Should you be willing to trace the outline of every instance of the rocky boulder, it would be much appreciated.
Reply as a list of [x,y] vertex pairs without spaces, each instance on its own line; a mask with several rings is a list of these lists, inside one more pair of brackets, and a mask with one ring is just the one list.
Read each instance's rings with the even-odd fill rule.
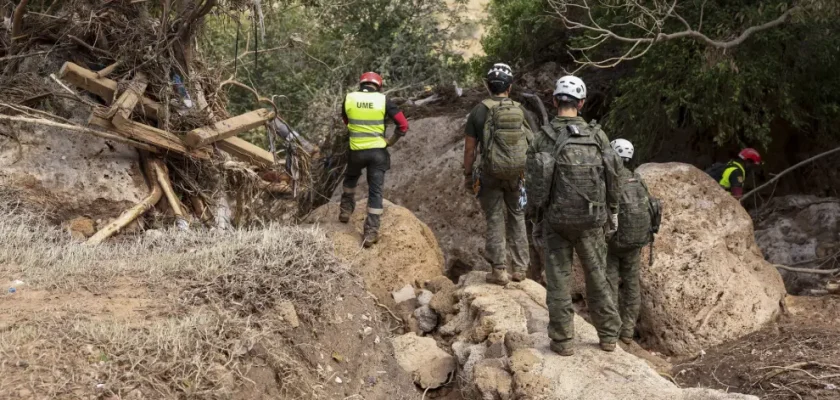
[[334,243],[336,254],[362,275],[369,291],[378,297],[378,301],[393,309],[396,305],[391,293],[408,285],[415,287],[443,273],[443,255],[431,230],[408,210],[386,200],[381,222],[379,243],[368,249],[362,247],[362,232],[367,206],[364,200],[359,202],[349,224],[338,223],[339,208],[337,203],[330,203],[314,211],[308,219],[309,223],[317,224],[325,230]]
[[659,375],[642,360],[620,349],[613,353],[602,352],[598,347],[598,338],[595,329],[580,317],[575,318],[576,329],[575,356],[561,357],[550,351],[547,333],[548,314],[545,304],[546,293],[543,287],[530,280],[511,284],[504,288],[484,283],[485,272],[473,272],[462,277],[456,293],[461,311],[440,331],[454,341],[452,347],[460,366],[461,378],[470,384],[476,398],[493,399],[620,399],[717,400],[756,399],[755,397],[699,388],[681,389]]
[[[824,261],[828,260],[840,253],[840,198],[821,198],[813,196],[785,196],[772,199],[756,217],[756,241],[769,263],[806,268],[832,268],[831,262],[825,265]],[[810,287],[820,286],[820,277],[807,274],[786,272],[781,270],[788,292],[798,294]]]
[[655,263],[648,266],[648,252],[644,250],[641,271],[642,303],[638,327],[643,343],[673,354],[690,354],[758,330],[778,314],[785,290],[781,277],[775,268],[763,258],[754,237],[752,220],[740,203],[722,189],[704,172],[692,166],[678,163],[646,164],[638,169],[654,196],[662,200],[663,206],[662,226],[655,242]]

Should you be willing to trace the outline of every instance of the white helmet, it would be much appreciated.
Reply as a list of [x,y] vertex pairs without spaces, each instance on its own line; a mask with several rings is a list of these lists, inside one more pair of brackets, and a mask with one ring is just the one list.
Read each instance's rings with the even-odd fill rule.
[[618,138],[609,143],[613,149],[620,157],[626,161],[632,159],[634,152],[634,147],[630,141],[623,139]]
[[586,98],[587,92],[584,82],[579,78],[571,75],[567,75],[558,79],[553,95],[558,96],[564,95],[569,96],[577,100],[581,100]]

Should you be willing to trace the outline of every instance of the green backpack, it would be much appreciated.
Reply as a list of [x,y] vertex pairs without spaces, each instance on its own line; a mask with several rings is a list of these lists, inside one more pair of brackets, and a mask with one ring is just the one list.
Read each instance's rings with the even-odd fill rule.
[[607,215],[606,199],[605,162],[602,148],[596,139],[599,126],[570,124],[566,126],[567,133],[559,135],[559,140],[554,149],[554,177],[551,192],[551,200],[548,211],[548,222],[558,230],[583,230],[601,227],[606,223]]
[[517,102],[505,97],[500,101],[489,99],[482,102],[489,110],[488,115],[485,121],[482,148],[481,171],[497,179],[506,180],[518,179],[523,176],[525,169],[526,153],[529,146],[531,132],[526,126],[524,113]]
[[620,249],[629,249],[640,248],[648,244],[651,238],[653,219],[652,200],[642,179],[639,175],[625,170],[620,174],[621,186],[621,196],[619,204],[618,229],[614,238],[614,244]]

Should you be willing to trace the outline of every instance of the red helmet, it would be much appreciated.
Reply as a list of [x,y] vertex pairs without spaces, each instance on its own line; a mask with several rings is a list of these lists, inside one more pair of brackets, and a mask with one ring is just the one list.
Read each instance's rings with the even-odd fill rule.
[[749,160],[757,164],[761,164],[761,157],[757,150],[750,148],[745,148],[737,155],[743,160]]
[[367,83],[373,83],[377,85],[377,86],[381,88],[383,83],[382,77],[378,74],[374,72],[367,72],[362,74],[360,78],[360,84]]

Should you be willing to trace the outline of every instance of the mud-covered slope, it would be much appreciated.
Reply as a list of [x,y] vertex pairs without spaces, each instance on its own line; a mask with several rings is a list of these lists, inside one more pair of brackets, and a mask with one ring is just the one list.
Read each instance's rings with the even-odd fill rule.
[[480,268],[487,265],[483,257],[485,223],[477,199],[463,190],[463,155],[464,141],[463,128],[467,118],[463,117],[436,117],[411,121],[411,131],[391,149],[391,170],[386,177],[385,197],[407,208],[428,225],[435,234],[445,255],[447,268],[466,265]]

